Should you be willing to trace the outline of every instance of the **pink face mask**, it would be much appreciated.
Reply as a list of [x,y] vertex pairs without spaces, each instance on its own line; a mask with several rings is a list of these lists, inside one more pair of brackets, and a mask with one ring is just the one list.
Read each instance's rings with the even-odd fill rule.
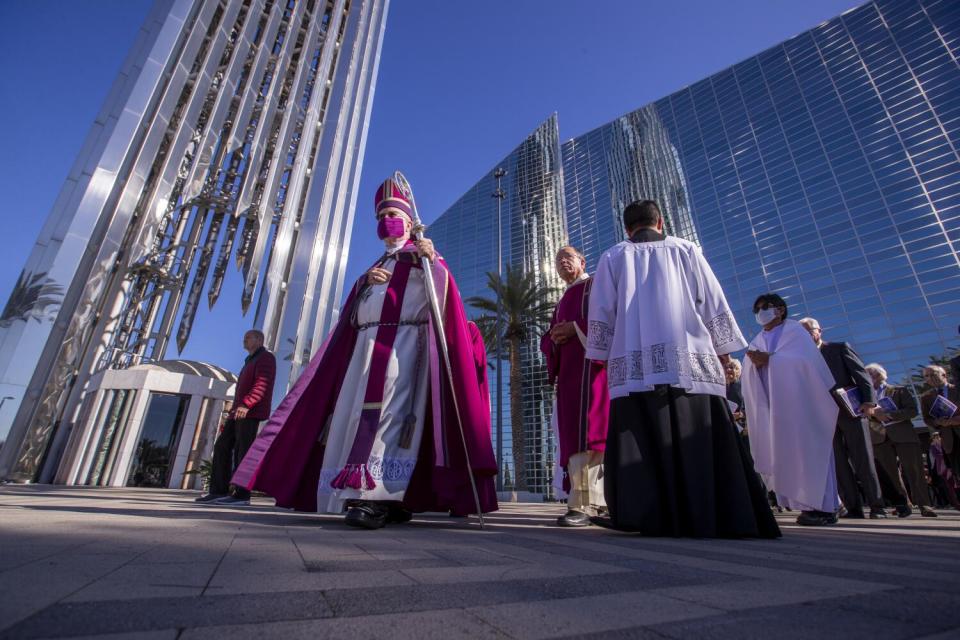
[[403,218],[391,217],[384,217],[379,220],[377,227],[377,234],[380,239],[395,238],[399,238],[403,236],[405,232],[405,224]]

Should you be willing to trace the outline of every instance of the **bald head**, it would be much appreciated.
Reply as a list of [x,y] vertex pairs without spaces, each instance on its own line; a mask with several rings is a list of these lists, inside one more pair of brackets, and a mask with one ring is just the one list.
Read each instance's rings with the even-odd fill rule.
[[262,331],[255,329],[246,331],[243,337],[243,348],[251,354],[261,347],[262,347],[265,341],[265,337]]
[[556,266],[558,274],[563,280],[569,284],[574,282],[581,277],[585,270],[585,258],[579,250],[571,246],[564,246],[558,252],[556,258]]

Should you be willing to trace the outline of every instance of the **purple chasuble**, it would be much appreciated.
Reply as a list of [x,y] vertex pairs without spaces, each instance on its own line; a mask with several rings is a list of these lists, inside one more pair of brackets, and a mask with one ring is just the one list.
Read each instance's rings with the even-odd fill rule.
[[[464,515],[476,512],[452,399],[454,392],[459,405],[463,428],[483,512],[496,511],[497,503],[494,482],[497,466],[491,442],[489,401],[484,397],[478,375],[473,341],[459,292],[445,262],[438,258],[433,265],[433,279],[437,290],[451,362],[453,388],[441,374],[434,326],[431,321],[427,348],[430,367],[430,390],[424,428],[416,465],[402,504],[411,511],[438,511]],[[317,491],[324,453],[323,431],[341,393],[363,393],[366,401],[368,389],[342,389],[341,385],[357,342],[358,330],[352,323],[354,303],[367,284],[364,274],[352,288],[333,330],[311,359],[258,436],[232,478],[233,484],[266,493],[275,498],[278,506],[304,511],[317,511]],[[353,444],[359,453],[363,448],[359,431]],[[416,253],[409,245],[400,252]]]
[[[565,470],[571,455],[586,451],[604,451],[608,427],[609,397],[605,370],[602,364],[586,360],[584,347],[579,337],[575,336],[563,344],[555,344],[547,333],[541,340],[541,349],[546,358],[549,381],[556,385],[556,407],[559,438],[559,463]],[[590,290],[594,280],[587,278],[568,287],[555,308],[550,327],[566,322],[575,322],[584,336],[587,334],[587,320]]]

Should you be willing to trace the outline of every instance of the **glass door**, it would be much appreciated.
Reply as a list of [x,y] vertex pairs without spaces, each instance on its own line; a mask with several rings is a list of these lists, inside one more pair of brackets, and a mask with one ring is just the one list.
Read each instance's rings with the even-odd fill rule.
[[176,453],[176,449],[190,397],[186,395],[159,393],[152,393],[145,416],[139,442],[136,444],[127,486],[138,487],[169,487],[169,475]]

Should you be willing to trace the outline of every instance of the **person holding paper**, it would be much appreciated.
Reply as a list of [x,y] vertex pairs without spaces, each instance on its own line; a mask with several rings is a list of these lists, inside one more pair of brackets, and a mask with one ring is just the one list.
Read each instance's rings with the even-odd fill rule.
[[724,364],[724,371],[726,383],[726,395],[734,420],[734,422],[743,437],[747,437],[746,420],[746,416],[744,410],[744,403],[740,379],[742,374],[742,367],[738,360],[732,358]]
[[842,408],[839,414],[833,443],[839,494],[848,513],[842,517],[865,518],[861,490],[870,509],[870,519],[887,518],[873,458],[873,454],[867,427],[861,419],[872,415],[876,402],[874,389],[859,357],[847,342],[828,343],[822,340],[822,331],[818,321],[808,317],[798,321],[806,328],[827,364],[835,380],[833,393],[856,388],[858,398],[860,402],[859,410],[854,416]]
[[[913,505],[919,507],[921,515],[927,517],[938,517],[931,507],[930,496],[924,476],[920,441],[912,425],[912,420],[918,413],[915,401],[909,390],[904,387],[887,384],[887,371],[876,362],[864,366],[871,379],[878,399],[878,405],[870,420],[871,437],[878,473],[886,478],[892,493],[889,497],[900,517],[907,517],[913,512],[907,502],[908,494]],[[900,468],[908,486],[904,489]]]
[[549,330],[541,339],[541,349],[547,365],[548,380],[556,387],[554,418],[556,422],[559,460],[563,475],[563,489],[568,495],[568,512],[557,519],[558,527],[582,527],[590,524],[590,517],[599,515],[606,507],[603,490],[603,460],[608,428],[609,406],[606,372],[602,366],[585,358],[587,315],[593,282],[585,270],[586,264],[583,255],[573,246],[565,246],[560,249],[556,257],[557,274],[568,284],[555,308]]
[[777,294],[769,293],[757,298],[753,307],[757,323],[763,328],[750,343],[743,365],[742,387],[750,434],[749,442],[756,469],[769,489],[775,492],[780,506],[801,511],[796,523],[806,526],[822,526],[836,523],[839,505],[832,445],[839,408],[831,395],[834,380],[827,365],[801,324],[787,318],[787,303]]
[[958,430],[960,430],[960,412],[957,412],[957,407],[960,403],[960,393],[957,386],[948,382],[945,369],[938,365],[931,365],[924,368],[923,377],[930,389],[921,396],[921,413],[924,421],[940,440],[946,463],[954,475],[960,475],[960,446],[958,446]]

